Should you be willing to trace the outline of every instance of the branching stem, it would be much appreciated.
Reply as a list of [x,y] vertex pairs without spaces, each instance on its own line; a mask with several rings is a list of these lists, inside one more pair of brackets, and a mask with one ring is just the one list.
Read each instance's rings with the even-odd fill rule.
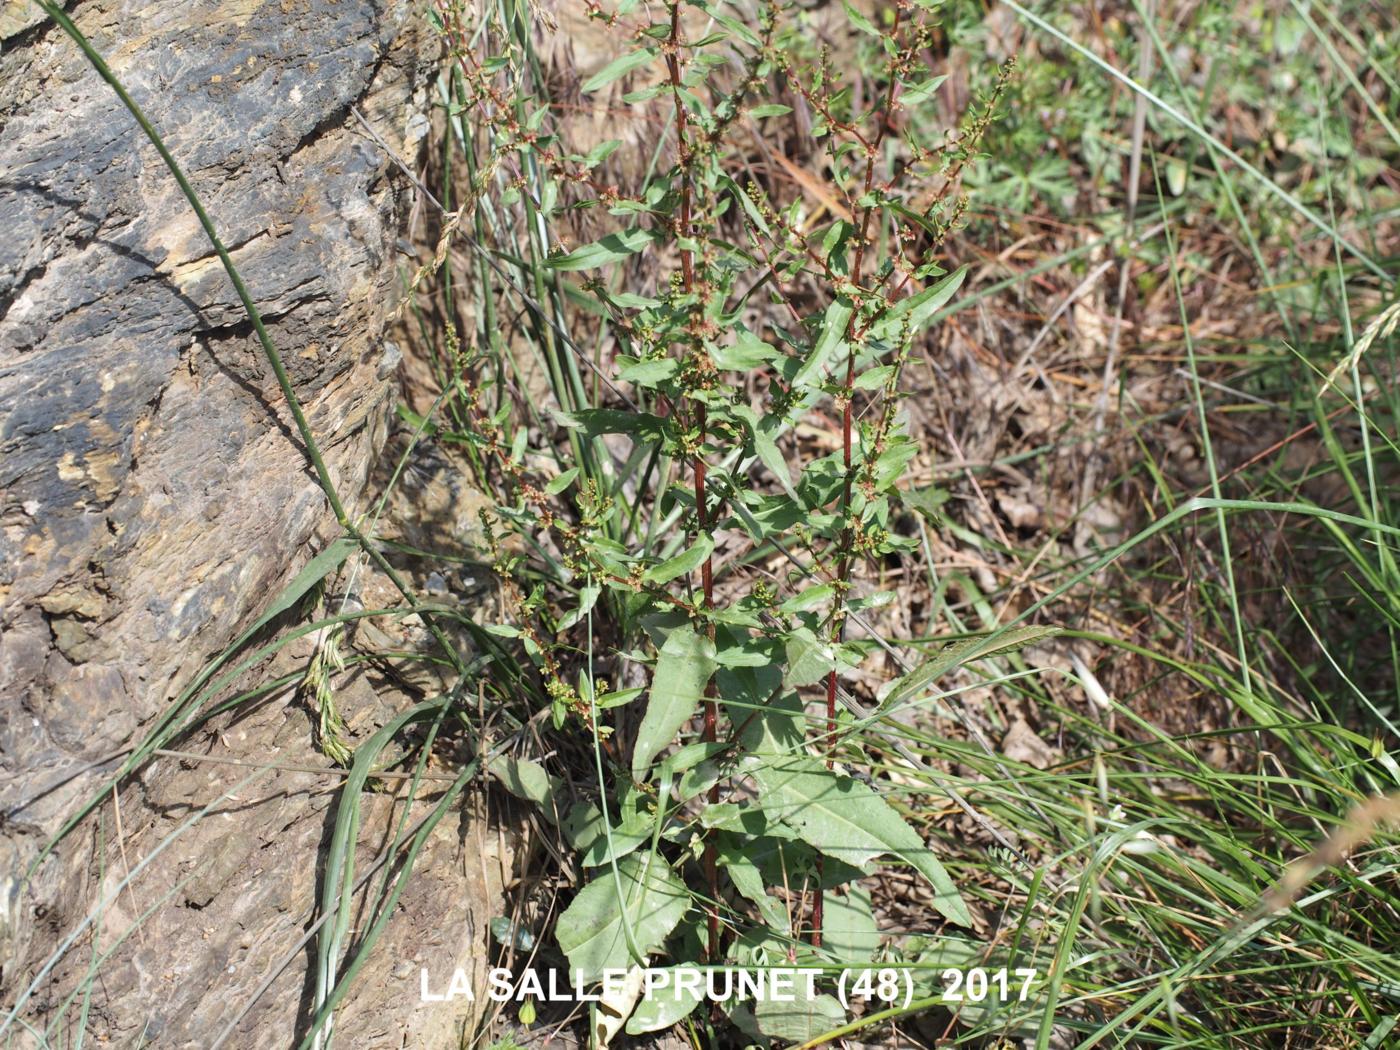
[[[682,92],[680,0],[673,0],[670,6],[670,32],[664,49],[674,104],[680,198],[677,233],[679,241],[683,292],[688,299],[696,290],[694,252],[691,242],[692,183],[690,175],[691,153],[686,109]],[[694,408],[696,439],[692,465],[698,534],[704,536],[709,530],[706,497],[706,465],[704,450],[707,434],[706,410],[702,401],[697,401]],[[708,954],[711,960],[718,958],[720,931],[717,845],[709,832],[703,857],[703,865],[709,901],[707,906]],[[717,739],[718,704],[712,678],[706,685],[703,718],[703,741],[713,744]],[[713,557],[708,555],[700,568],[704,608],[707,613],[713,609]],[[711,805],[719,802],[719,789],[717,784],[710,788],[708,797]],[[713,642],[714,626],[710,621],[706,629]]]

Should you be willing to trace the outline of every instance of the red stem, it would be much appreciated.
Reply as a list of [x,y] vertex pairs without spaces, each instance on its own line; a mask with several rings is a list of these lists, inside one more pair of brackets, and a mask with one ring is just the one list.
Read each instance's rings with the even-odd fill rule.
[[[853,393],[855,377],[857,309],[853,311],[847,327],[848,352],[842,418],[844,479],[841,506],[843,516],[849,516],[852,490],[853,430]],[[853,561],[852,550],[854,531],[849,520],[842,532],[838,546],[838,579],[831,634],[833,645],[839,644],[844,636],[846,595]],[[857,139],[865,146],[867,160],[863,183],[863,196],[868,196],[873,186],[875,164],[891,120],[898,84],[897,71],[892,60],[883,110],[872,144],[858,134]],[[837,673],[833,667],[826,678],[826,731],[824,741],[828,768],[834,768],[834,758],[831,752],[836,738]],[[860,205],[859,235],[853,254],[851,274],[852,285],[859,289],[873,208]],[[811,942],[814,947],[821,947],[824,922],[823,857],[817,856],[817,882],[811,916]],[[898,38],[904,6],[897,3],[890,38]]]
[[[680,184],[679,239],[689,240],[691,232],[692,189],[689,178],[690,153],[688,144],[686,112],[681,94],[680,29],[680,2],[676,0],[671,5],[670,33],[664,50],[674,102]],[[718,908],[719,895],[717,848],[711,833],[708,837],[702,862],[711,903],[707,908],[708,939],[707,954],[712,960],[718,957],[720,932]],[[707,434],[707,422],[704,404],[695,407],[698,438],[692,464],[698,533],[707,534],[709,528],[705,491],[707,470],[703,450]],[[717,740],[718,707],[714,684],[711,680],[705,688],[706,701],[703,716],[703,740],[710,744]],[[694,293],[695,283],[693,249],[683,246],[680,253],[684,292],[688,295]],[[708,556],[701,569],[704,606],[707,611],[713,609],[713,560]],[[710,788],[709,801],[713,804],[719,801],[718,784]],[[707,629],[713,639],[714,626],[711,622]]]

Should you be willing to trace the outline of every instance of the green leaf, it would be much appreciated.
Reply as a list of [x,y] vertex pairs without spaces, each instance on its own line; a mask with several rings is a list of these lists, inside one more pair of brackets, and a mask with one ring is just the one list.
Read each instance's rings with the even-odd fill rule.
[[780,610],[787,613],[796,613],[810,610],[828,604],[834,595],[836,589],[835,584],[821,584],[808,587],[781,604]]
[[680,370],[680,363],[677,359],[664,358],[657,360],[630,360],[623,364],[620,358],[619,379],[642,386],[653,385],[673,377]]
[[948,77],[944,75],[938,75],[909,87],[900,95],[898,101],[902,104],[908,106],[915,106],[929,99]]
[[579,802],[571,807],[561,827],[565,839],[571,848],[580,851],[590,848],[597,837],[603,833],[603,826],[601,810],[596,804]]
[[[929,217],[906,207],[898,201],[889,201],[888,206],[893,212],[906,220],[915,224],[936,238],[940,238],[942,233],[937,223],[931,221]],[[936,275],[942,272],[941,268],[935,263],[929,263],[918,268],[915,272],[916,277]]]
[[596,706],[600,709],[609,709],[627,704],[644,692],[644,688],[637,687],[609,692],[598,697],[595,702]]
[[869,35],[879,38],[883,35],[870,20],[847,0],[843,0],[843,7],[849,20],[856,28]]
[[862,783],[827,768],[821,761],[803,751],[787,751],[775,738],[769,721],[776,716],[782,736],[791,736],[791,728],[781,724],[791,714],[778,711],[760,720],[744,736],[750,752],[740,765],[757,783],[765,814],[792,827],[809,846],[855,867],[863,867],[879,854],[896,854],[916,869],[934,889],[933,907],[955,924],[971,926],[971,916],[951,878],[921,838],[881,796]]
[[950,492],[933,485],[922,488],[902,490],[898,493],[900,500],[908,507],[920,513],[932,523],[939,524],[939,508],[951,499]]
[[628,784],[621,792],[616,802],[609,805],[607,815],[612,825],[604,823],[602,809],[591,806],[586,823],[575,827],[575,837],[585,845],[579,846],[583,867],[598,867],[623,858],[652,840],[655,816],[649,795]]
[[[586,584],[579,591],[578,604],[561,618],[557,626],[561,630],[565,630],[583,620],[594,607],[601,593],[601,587],[595,584]],[[598,705],[602,706],[601,699]]]
[[562,425],[584,429],[590,438],[609,433],[617,433],[658,437],[664,431],[665,421],[657,416],[645,413],[614,409],[586,409],[571,413],[556,413]]
[[664,772],[672,776],[683,773],[702,763],[723,753],[730,746],[724,742],[702,742],[688,744],[678,749],[664,760],[661,767]]
[[855,389],[862,390],[871,390],[883,387],[894,374],[897,366],[891,365],[885,365],[869,369],[858,376],[854,384]]
[[775,416],[765,415],[761,420],[750,406],[741,404],[732,407],[733,415],[744,423],[753,439],[755,452],[762,463],[775,477],[791,500],[796,501],[798,497],[792,483],[787,461],[778,447],[774,435],[780,424]]
[[804,994],[798,994],[795,1002],[785,1002],[773,997],[766,998],[755,1005],[754,1016],[759,1029],[769,1038],[799,1044],[808,1042],[845,1024],[847,1015],[838,1001],[830,994],[821,994],[808,1001]]
[[703,2],[694,2],[693,6],[702,10],[711,18],[729,30],[732,34],[755,48],[762,46],[762,41],[745,22],[717,10],[717,5]]
[[789,634],[785,642],[787,664],[784,682],[789,688],[801,688],[823,680],[836,665],[831,646],[821,640],[808,628],[802,627]]
[[[857,233],[857,229],[850,221],[838,220],[829,225],[823,235],[819,255],[826,260],[828,267],[835,273],[844,275],[848,272],[847,247]],[[867,194],[862,200],[862,207],[872,207],[875,199]],[[847,148],[854,149],[854,143]]]
[[888,332],[897,326],[903,327],[906,318],[911,331],[917,332],[941,307],[945,305],[960,288],[968,272],[968,267],[964,265],[922,291],[897,303],[887,311],[878,324],[874,326],[874,334],[879,335]]
[[737,891],[757,907],[760,915],[766,925],[775,932],[784,935],[790,934],[790,919],[784,906],[767,892],[760,870],[742,847],[749,844],[745,839],[733,839],[726,835],[719,850],[718,859],[729,875]]
[[581,247],[570,253],[545,259],[545,265],[552,269],[564,271],[576,271],[596,268],[625,259],[654,242],[655,234],[648,229],[632,228],[618,233],[610,234],[597,241]]
[[513,795],[539,806],[542,813],[551,823],[558,823],[559,816],[556,811],[555,794],[563,784],[558,778],[551,777],[541,765],[530,760],[506,755],[501,755],[491,761],[486,770]]
[[756,454],[778,481],[785,493],[795,500],[798,496],[792,484],[786,459],[771,435],[760,426],[753,433]]
[[765,667],[773,664],[775,660],[774,643],[766,638],[746,638],[741,641],[733,641],[719,645],[716,660],[718,665],[724,668]]
[[646,713],[639,729],[632,759],[632,774],[635,780],[643,780],[656,756],[673,741],[681,727],[692,717],[700,704],[704,689],[716,667],[714,642],[687,626],[672,630],[661,648],[653,675]]
[[707,534],[701,534],[693,545],[675,556],[660,563],[647,570],[643,576],[644,581],[655,584],[662,584],[696,570],[711,556],[714,548],[714,539]]
[[584,165],[590,168],[604,160],[622,145],[620,140],[612,139],[600,143],[589,152],[584,159]]
[[847,608],[853,611],[862,611],[866,609],[880,608],[890,604],[895,600],[896,594],[892,591],[880,591],[863,597],[848,599]]
[[958,667],[974,660],[1015,651],[1040,640],[1058,634],[1061,628],[1051,626],[1022,626],[999,631],[989,635],[961,640],[946,647],[909,673],[880,690],[880,707],[886,708],[902,703],[929,686],[945,674]]
[[441,428],[437,423],[401,404],[396,406],[395,411],[399,418],[415,431],[427,437],[434,437],[440,432]]
[[776,496],[761,497],[754,512],[746,516],[745,524],[751,531],[756,539],[762,539],[785,532],[807,516],[801,503],[794,495],[791,499]]
[[674,967],[669,969],[670,977],[659,984],[651,994],[642,996],[625,1026],[625,1031],[632,1036],[666,1029],[688,1016],[703,999],[706,985],[703,979],[697,984],[688,984],[684,987],[676,987],[675,978],[676,971],[695,967]]
[[656,83],[644,88],[626,93],[621,97],[621,101],[630,106],[638,105],[667,93],[670,87],[663,83]]
[[729,190],[733,197],[738,200],[742,208],[756,227],[766,235],[771,234],[771,230],[766,219],[750,197],[728,176],[721,175],[718,179],[718,184]]
[[877,491],[883,491],[898,481],[907,465],[919,451],[919,445],[906,438],[899,440],[891,440],[888,446],[877,458],[872,467],[873,484]]
[[780,104],[766,104],[753,107],[748,113],[753,119],[780,116],[785,115],[792,112],[792,108],[788,106]]
[[708,791],[719,782],[722,775],[718,762],[707,760],[683,773],[672,790],[672,796],[677,803],[685,803]]
[[575,467],[564,471],[548,482],[545,487],[545,491],[550,495],[557,495],[565,490],[579,474],[579,468]]
[[587,80],[580,87],[580,91],[585,94],[596,91],[632,71],[653,61],[660,52],[656,48],[645,48],[617,58]]
[[824,899],[822,947],[843,962],[871,964],[880,948],[881,935],[874,915],[870,892],[864,886],[850,886],[846,894],[826,890]]
[[627,292],[613,292],[607,294],[608,299],[614,304],[620,307],[630,309],[647,309],[656,307],[660,305],[660,300]]
[[243,635],[240,642],[253,634],[263,626],[295,605],[320,581],[335,571],[358,547],[357,541],[347,536],[340,536],[309,561],[278,596],[262,613],[257,620]]
[[747,371],[778,357],[779,353],[775,348],[765,342],[752,332],[745,329],[739,329],[733,346],[711,347],[710,354],[712,363],[721,370],[736,371]]
[[701,812],[699,818],[701,826],[707,829],[725,829],[737,831],[745,831],[744,821],[749,814],[756,812],[761,819],[761,812],[744,808],[734,803],[717,803],[707,805]]
[[820,381],[821,371],[836,348],[844,342],[847,325],[853,312],[851,307],[840,300],[831,302],[825,314],[820,333],[811,353],[798,369],[792,379],[792,386],[797,387],[810,386]]
[[585,983],[597,982],[606,969],[622,970],[645,961],[632,958],[623,921],[629,926],[637,949],[645,955],[654,952],[677,925],[691,905],[685,887],[659,854],[645,853],[627,857],[618,863],[616,871],[607,870],[583,888],[560,917],[556,926],[556,938],[570,965],[572,980]]

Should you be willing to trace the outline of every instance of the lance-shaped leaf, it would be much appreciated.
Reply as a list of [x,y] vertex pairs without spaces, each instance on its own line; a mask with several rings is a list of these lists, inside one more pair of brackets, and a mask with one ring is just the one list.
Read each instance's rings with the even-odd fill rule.
[[580,85],[580,91],[585,94],[593,92],[634,70],[652,62],[658,56],[658,50],[654,48],[644,48],[617,58]]
[[909,673],[882,688],[878,696],[881,707],[887,709],[910,699],[955,668],[975,660],[1016,651],[1043,639],[1060,633],[1059,627],[1027,625],[994,632],[990,635],[964,639],[946,647]]
[[874,790],[862,783],[826,767],[824,763],[806,752],[800,743],[783,746],[799,731],[794,724],[794,711],[777,704],[772,711],[757,718],[743,739],[750,752],[741,767],[755,779],[765,815],[789,826],[813,849],[861,869],[877,856],[891,854],[901,857],[925,878],[934,891],[932,906],[952,922],[970,927],[971,916],[950,876],[918,833]]
[[652,414],[614,409],[583,409],[573,413],[555,412],[555,418],[560,424],[571,429],[582,429],[590,438],[605,434],[617,433],[649,437],[659,437],[665,430],[665,420]]
[[645,777],[657,754],[674,740],[680,728],[690,720],[700,704],[704,689],[716,667],[714,641],[686,626],[672,630],[662,646],[654,669],[646,714],[639,729],[632,760],[632,775],[639,781]]
[[715,346],[710,350],[711,362],[720,370],[747,371],[774,359],[779,356],[779,352],[752,332],[741,328],[737,333],[733,345]]
[[789,1002],[786,997],[768,997],[756,1004],[754,1014],[756,1023],[763,1034],[771,1038],[793,1043],[805,1043],[843,1025],[847,1019],[845,1010],[835,998],[828,994],[821,994],[810,1000],[803,995],[796,996],[794,1001]]
[[798,369],[792,380],[793,387],[798,388],[820,382],[822,370],[833,353],[845,338],[847,326],[853,311],[849,305],[836,299],[827,308],[818,337],[811,353]]
[[926,79],[920,83],[909,86],[899,96],[900,103],[906,107],[910,107],[918,105],[933,97],[935,93],[947,79],[947,75],[940,75]]
[[934,314],[947,303],[963,284],[968,268],[962,266],[927,288],[893,305],[873,328],[873,334],[883,336],[907,323],[911,331],[917,332]]
[[800,688],[824,680],[836,666],[835,655],[829,643],[817,637],[809,627],[799,627],[788,634],[786,641],[786,667],[783,681],[790,688]]
[[737,891],[757,907],[761,917],[771,930],[783,935],[791,935],[791,925],[787,911],[775,898],[768,893],[758,866],[747,854],[743,846],[750,844],[738,835],[724,838],[719,851],[718,859],[729,875]]
[[659,981],[659,991],[641,997],[635,1009],[627,1019],[625,1030],[629,1035],[640,1035],[669,1028],[692,1013],[704,998],[705,986],[703,982],[694,984],[676,981],[676,974],[693,967],[682,966],[670,968],[670,976]]
[[771,471],[790,498],[795,501],[798,497],[792,483],[788,464],[776,442],[776,435],[780,427],[780,422],[776,416],[766,415],[761,418],[749,405],[739,404],[732,407],[733,415],[744,423],[753,439],[755,451],[762,463]]
[[347,536],[341,536],[334,540],[322,551],[310,560],[231,649],[235,649],[260,628],[295,605],[319,582],[337,570],[340,566],[359,546],[356,540]]
[[671,558],[661,562],[646,571],[643,577],[644,581],[656,584],[662,584],[698,569],[712,553],[714,549],[714,541],[708,534],[701,534],[692,546]]
[[883,34],[865,15],[858,10],[847,0],[843,0],[843,7],[851,24],[861,31],[878,39],[882,38]]
[[487,767],[487,772],[512,794],[539,806],[543,816],[552,823],[558,823],[560,815],[556,808],[556,799],[564,784],[559,778],[550,776],[543,766],[531,760],[502,754],[493,759]]
[[636,950],[645,956],[655,951],[681,920],[691,904],[685,887],[658,853],[640,853],[619,861],[616,872],[606,866],[598,877],[584,887],[558,919],[555,936],[569,963],[574,982],[595,983],[607,969],[624,970],[645,961],[634,959],[627,938],[629,928]]
[[549,268],[566,271],[576,271],[597,268],[627,258],[655,241],[655,236],[650,230],[635,228],[609,235],[567,254],[546,259],[545,263]]
[[849,887],[844,893],[824,891],[823,948],[838,959],[854,964],[869,964],[877,955],[882,938],[874,914],[870,892],[867,888],[858,885]]

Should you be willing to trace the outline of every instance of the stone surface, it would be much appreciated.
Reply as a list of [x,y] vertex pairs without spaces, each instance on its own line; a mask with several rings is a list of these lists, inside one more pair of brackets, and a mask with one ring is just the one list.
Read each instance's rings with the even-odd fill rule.
[[[41,847],[190,679],[246,625],[328,536],[331,521],[277,386],[224,271],[164,164],[116,97],[59,29],[9,0],[0,9],[0,575],[0,1000],[10,1006],[61,939],[182,820],[247,771],[159,760],[121,796],[121,852],[115,848],[115,803],[66,841],[26,885],[24,875]],[[393,366],[386,367],[381,319],[393,298],[396,242],[407,202],[402,178],[350,113],[357,106],[388,145],[411,159],[422,132],[434,41],[419,6],[400,0],[194,0],[89,0],[67,8],[160,130],[213,216],[279,347],[341,493],[354,511],[386,426]],[[299,936],[314,903],[317,846],[327,832],[334,782],[281,773],[192,827],[96,918],[101,947],[126,933],[101,981],[87,1024],[124,1045],[207,1046],[222,1013],[198,1007],[205,993],[233,1005],[253,991],[255,971]],[[223,729],[220,746],[230,755],[326,765],[310,748],[311,728],[280,696]],[[231,1046],[286,1045],[302,1008],[305,951],[247,1019]],[[44,981],[23,1014],[42,1027],[68,992],[82,985],[92,946],[85,942]],[[350,1008],[346,1021],[392,1029],[395,1047],[417,997],[385,995]],[[466,913],[429,880],[406,896],[405,909],[428,907],[435,925]],[[133,920],[176,883],[182,887],[133,933]],[[434,848],[440,860],[461,847],[455,830]]]
[[[260,774],[256,763],[229,765],[258,756],[285,765],[326,766],[310,746],[311,724],[302,709],[270,702],[225,726],[214,742],[198,746],[203,760],[161,757],[121,799],[124,838],[102,877],[87,886],[83,906],[99,915],[93,950],[112,953],[94,990],[90,1033],[121,1045],[209,1048],[221,1038],[225,1048],[294,1046],[307,1032],[314,940],[304,945],[321,891],[319,866],[310,862],[327,843],[339,794],[337,777],[283,770]],[[336,1018],[337,1046],[456,1048],[464,1025],[470,1032],[478,1013],[476,1004],[420,1002],[420,970],[426,967],[438,992],[460,966],[483,986],[491,908],[508,876],[514,853],[476,808],[447,816],[427,842],[385,936]],[[393,783],[386,792],[365,795],[357,870],[364,873],[393,835],[404,808]],[[84,985],[91,954],[73,951],[62,961],[51,982],[56,998]],[[429,813],[431,786],[408,810],[410,825]],[[129,889],[121,885],[128,869],[153,857]],[[214,803],[208,813],[185,831],[180,828],[195,810]],[[109,803],[102,812],[109,830],[115,828],[115,806]],[[34,1011],[50,1024],[57,1015]],[[356,922],[368,919],[361,905]]]

